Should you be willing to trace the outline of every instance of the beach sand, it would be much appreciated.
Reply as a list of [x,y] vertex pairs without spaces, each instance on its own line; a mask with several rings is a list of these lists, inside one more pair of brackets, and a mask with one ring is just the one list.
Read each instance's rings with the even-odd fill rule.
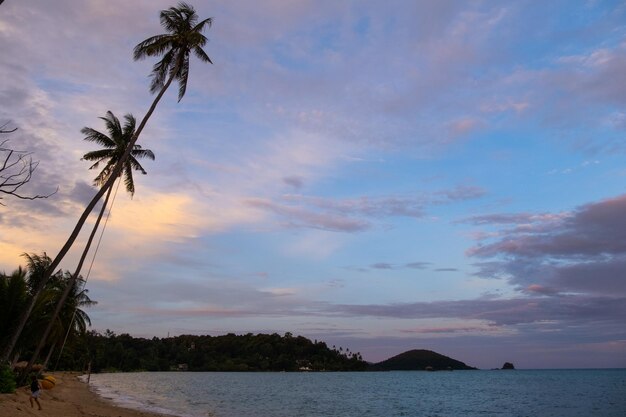
[[88,389],[87,384],[78,380],[79,373],[69,373],[60,372],[51,374],[56,378],[57,384],[52,390],[43,390],[39,400],[43,409],[38,411],[36,403],[32,409],[29,402],[30,392],[27,387],[20,388],[13,394],[0,394],[0,417],[38,416],[53,417],[163,417],[163,415],[127,409],[116,406],[111,402],[102,399]]

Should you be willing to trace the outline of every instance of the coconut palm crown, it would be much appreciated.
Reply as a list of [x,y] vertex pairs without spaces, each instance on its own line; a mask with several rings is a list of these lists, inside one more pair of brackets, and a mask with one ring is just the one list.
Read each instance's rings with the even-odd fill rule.
[[185,95],[189,71],[189,61],[190,53],[193,52],[201,61],[211,63],[212,61],[202,48],[208,40],[202,33],[205,27],[210,27],[212,23],[212,18],[208,18],[198,22],[198,16],[193,7],[182,1],[178,6],[160,11],[160,23],[166,29],[168,33],[150,37],[137,45],[134,49],[134,59],[138,60],[154,56],[163,56],[154,66],[151,75],[152,79],[150,89],[153,94],[160,91],[169,76],[173,76],[179,83],[178,102]]
[[[135,132],[136,119],[131,114],[125,114],[125,124],[122,126],[118,118],[109,110],[105,117],[100,117],[105,123],[109,136],[89,127],[84,127],[81,131],[85,136],[84,140],[95,142],[104,147],[103,149],[87,152],[82,159],[89,161],[94,161],[94,164],[88,169],[97,169],[101,163],[105,163],[105,167],[101,171],[94,180],[94,186],[100,186],[106,182],[118,161],[122,158]],[[147,173],[137,159],[146,158],[154,160],[155,156],[151,150],[144,149],[139,145],[134,145],[132,150],[127,160],[125,161],[121,174],[124,178],[126,189],[132,196],[135,191],[134,181],[132,173],[133,169],[139,171],[143,174]]]

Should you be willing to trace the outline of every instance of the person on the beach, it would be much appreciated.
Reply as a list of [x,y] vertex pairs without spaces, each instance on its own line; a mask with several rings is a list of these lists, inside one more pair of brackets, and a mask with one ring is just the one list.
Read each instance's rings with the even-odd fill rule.
[[39,410],[43,410],[42,409],[41,405],[38,399],[40,395],[41,391],[41,387],[35,375],[33,375],[31,379],[31,383],[30,387],[31,391],[31,395],[29,399],[31,406],[32,409],[34,406],[33,400],[37,403],[38,407]]

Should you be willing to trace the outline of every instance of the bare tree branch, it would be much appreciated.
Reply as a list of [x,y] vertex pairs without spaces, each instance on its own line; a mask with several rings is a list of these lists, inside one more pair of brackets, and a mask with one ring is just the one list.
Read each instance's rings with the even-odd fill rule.
[[[17,129],[17,127],[10,130],[5,130],[6,126],[8,126],[9,122],[7,122],[0,126],[0,133],[11,133],[16,131]],[[0,5],[2,1],[3,0],[0,0]]]
[[[0,206],[4,206],[3,199],[3,195],[9,195],[19,199],[31,200],[47,198],[56,193],[58,189],[51,193],[46,195],[38,195],[31,196],[25,195],[20,192],[20,188],[27,184],[32,178],[33,174],[38,167],[39,161],[32,162],[31,152],[16,150],[10,148],[6,146],[8,139],[0,142]],[[6,129],[8,122],[0,126],[0,133],[5,134],[15,132],[18,128],[10,129]]]

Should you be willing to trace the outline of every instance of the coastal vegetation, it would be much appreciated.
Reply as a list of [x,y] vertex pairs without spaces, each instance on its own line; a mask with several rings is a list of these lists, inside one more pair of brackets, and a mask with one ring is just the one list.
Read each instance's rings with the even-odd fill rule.
[[[10,362],[14,364],[22,357],[30,357],[40,341],[45,328],[50,327],[49,336],[43,346],[47,352],[43,364],[48,365],[54,351],[67,341],[70,345],[86,333],[87,327],[92,323],[83,309],[96,303],[88,297],[88,290],[83,288],[84,280],[80,275],[73,281],[70,271],[56,271],[42,288],[22,333],[16,344],[16,348]],[[19,316],[34,297],[34,292],[39,289],[42,274],[52,261],[44,252],[43,254],[24,254],[26,268],[19,267],[10,274],[0,273],[0,334],[5,335],[9,334]],[[4,363],[0,369],[0,384],[5,390],[14,385],[13,376]],[[59,300],[66,291],[66,299],[55,320],[52,317]]]
[[127,334],[118,335],[108,330],[104,334],[89,332],[80,341],[64,351],[59,362],[59,369],[70,370],[85,370],[90,365],[93,372],[132,371],[359,371],[366,370],[368,365],[358,352],[352,352],[348,349],[330,347],[324,342],[286,333],[282,336],[278,334],[255,334],[210,336],[184,335],[175,337],[146,339],[133,337]]

